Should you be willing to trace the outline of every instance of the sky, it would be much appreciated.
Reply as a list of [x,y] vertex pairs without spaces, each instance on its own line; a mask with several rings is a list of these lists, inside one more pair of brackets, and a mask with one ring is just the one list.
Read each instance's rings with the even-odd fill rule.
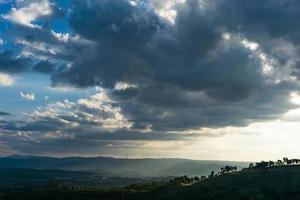
[[253,0],[249,1],[231,0],[22,0],[0,0],[0,157],[15,154],[29,155],[64,156],[108,156],[132,158],[159,157],[185,158],[203,160],[229,160],[252,161],[279,159],[283,157],[300,158],[300,132],[300,0]]

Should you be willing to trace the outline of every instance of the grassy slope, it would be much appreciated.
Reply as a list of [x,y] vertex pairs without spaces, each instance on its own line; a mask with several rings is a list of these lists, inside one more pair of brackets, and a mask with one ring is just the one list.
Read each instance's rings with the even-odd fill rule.
[[39,192],[41,198],[38,198],[38,193],[34,193],[23,195],[18,194],[16,199],[22,199],[21,196],[25,199],[54,199],[58,200],[63,199],[81,199],[92,200],[96,199],[107,200],[120,200],[124,199],[129,200],[251,200],[262,200],[274,199],[278,200],[287,199],[292,200],[300,199],[300,167],[282,167],[280,168],[270,169],[267,171],[263,169],[261,170],[252,170],[254,169],[228,174],[213,178],[189,186],[181,187],[183,186],[166,185],[155,187],[145,187],[147,191],[136,190],[132,188],[122,189],[117,189],[113,191],[106,192],[77,190],[73,191],[63,190],[55,190],[47,189]]
[[282,167],[280,168],[270,169],[266,171],[264,169],[260,170],[248,170],[236,173],[221,176],[204,181],[185,188],[179,188],[174,190],[157,192],[161,195],[161,198],[156,198],[158,199],[197,200],[217,200],[244,200],[251,199],[256,200],[263,199],[265,200],[270,199],[274,199],[278,200],[283,199],[300,199],[300,167]]

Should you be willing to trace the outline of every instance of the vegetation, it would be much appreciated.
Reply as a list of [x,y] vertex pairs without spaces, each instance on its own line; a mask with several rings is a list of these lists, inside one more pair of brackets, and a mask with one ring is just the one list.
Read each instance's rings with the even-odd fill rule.
[[289,159],[286,157],[285,156],[282,160],[272,161],[262,161],[254,164],[252,163],[249,164],[249,168],[261,168],[278,167],[284,166],[299,165],[300,163],[300,159]]
[[229,166],[221,167],[218,172],[212,171],[209,176],[193,177],[184,176],[176,177],[172,179],[131,185],[126,187],[117,187],[111,188],[95,187],[80,185],[74,185],[62,183],[50,183],[39,187],[33,186],[29,186],[21,188],[16,187],[10,188],[4,187],[0,188],[0,200],[42,199],[51,200],[63,200],[67,199],[78,200],[84,199],[85,200],[152,200],[239,200],[281,200],[285,199],[292,200],[300,199],[300,162],[295,159],[289,159],[285,158],[281,161],[264,161],[254,164],[250,164],[248,168],[238,171],[236,166]]

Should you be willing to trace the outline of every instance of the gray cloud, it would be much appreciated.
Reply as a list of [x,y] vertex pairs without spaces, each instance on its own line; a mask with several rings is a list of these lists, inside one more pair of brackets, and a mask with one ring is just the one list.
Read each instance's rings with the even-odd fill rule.
[[297,71],[296,64],[299,60],[299,41],[300,31],[299,26],[300,24],[298,19],[300,14],[300,5],[299,1],[293,0],[289,1],[285,0],[281,1],[268,0],[261,2],[256,0],[247,2],[241,2],[237,0],[224,1],[222,0],[216,0],[209,3],[211,8],[216,11],[216,17],[217,23],[223,27],[226,30],[230,32],[236,32],[243,35],[249,39],[258,43],[264,51],[278,61],[278,70],[283,70],[289,62],[290,67]]
[[31,101],[34,101],[35,99],[36,98],[34,93],[26,92],[20,92],[20,95],[23,99]]
[[[299,42],[300,26],[299,22],[300,4],[297,0],[275,2],[274,0],[241,2],[237,0],[218,0],[208,1],[188,0],[174,5],[177,15],[173,25],[157,14],[157,7],[164,10],[163,5],[153,4],[149,1],[140,1],[134,7],[128,0],[93,0],[87,1],[71,0],[70,5],[70,14],[66,16],[72,32],[68,35],[60,35],[55,33],[48,27],[37,29],[16,26],[13,32],[18,36],[20,45],[30,54],[30,58],[39,57],[32,70],[44,73],[51,73],[52,86],[69,85],[80,87],[100,86],[108,91],[106,95],[111,100],[109,110],[103,111],[103,103],[92,97],[83,104],[78,102],[68,108],[70,113],[39,115],[21,126],[7,126],[1,127],[7,131],[15,130],[33,133],[65,133],[74,143],[85,138],[93,140],[134,140],[179,139],[180,135],[170,135],[169,131],[182,131],[207,127],[244,126],[252,122],[275,119],[285,112],[296,107],[290,101],[290,93],[299,89]],[[6,63],[16,66],[23,62],[6,53]],[[121,82],[135,86],[119,89],[114,87]],[[111,120],[120,127],[109,128]],[[41,141],[57,141],[54,139],[40,138]],[[116,113],[123,118],[116,123]],[[144,134],[145,130],[150,131],[150,135]],[[92,101],[94,106],[89,105]],[[106,133],[111,129],[110,134]]]
[[55,71],[56,67],[55,65],[48,60],[44,61],[42,61],[38,63],[33,67],[33,71],[39,72],[42,73],[51,73]]
[[0,53],[0,71],[5,72],[12,73],[16,73],[26,71],[30,67],[31,61],[30,59],[26,58],[15,58],[12,51],[4,51]]
[[0,116],[10,116],[11,114],[7,112],[1,111],[0,112]]
[[[112,88],[118,81],[122,81],[139,85],[129,100],[121,102],[123,111],[137,127],[150,126],[154,129],[172,130],[201,127],[215,127],[231,125],[245,125],[253,121],[271,119],[293,107],[289,101],[289,93],[297,88],[297,84],[286,80],[291,74],[286,74],[279,76],[264,74],[264,66],[266,61],[261,58],[265,48],[257,52],[246,46],[244,42],[253,40],[259,42],[255,37],[255,29],[248,39],[247,30],[238,29],[239,23],[249,28],[250,35],[250,22],[238,22],[227,21],[228,9],[223,1],[205,2],[205,8],[201,8],[199,1],[191,0],[177,7],[177,17],[173,26],[158,20],[151,10],[140,16],[140,6],[133,7],[127,1],[94,2],[94,8],[85,3],[72,2],[74,15],[71,15],[70,23],[76,33],[98,44],[97,48],[87,57],[82,56],[79,62],[75,61],[69,69],[53,76],[53,82],[65,82],[83,87],[98,84]],[[246,14],[241,11],[251,12],[252,3],[243,5],[238,2],[232,2],[234,9],[240,9],[233,18],[237,20],[244,19],[240,15]],[[133,34],[123,27],[124,19],[128,20],[133,23],[132,28]],[[148,23],[143,23],[145,28],[140,28],[140,21],[134,21],[136,16],[151,23],[150,28]],[[110,16],[111,10],[118,10],[121,16]],[[231,35],[231,39],[224,39],[223,35],[227,30]],[[275,62],[273,68],[280,71],[280,62]],[[266,27],[261,30],[268,31],[269,22],[265,16]],[[270,46],[273,35],[267,37]],[[273,59],[278,60],[273,54],[266,54]],[[120,41],[119,35],[124,36],[124,41]],[[278,77],[282,78],[280,82],[275,82]],[[129,91],[123,91],[124,95],[128,95]],[[86,25],[91,28],[82,29]],[[275,6],[269,9],[279,9]],[[119,91],[113,93],[122,95]],[[93,16],[93,20],[89,20],[91,15]],[[102,12],[96,12],[99,8]],[[235,23],[236,27],[229,23]],[[258,20],[253,18],[253,22]]]
[[[97,44],[96,48],[86,54],[80,56],[74,60],[71,68],[56,74],[52,78],[53,82],[65,82],[76,85],[80,87],[93,86],[100,83],[107,87],[113,87],[115,83],[123,78],[124,74],[138,73],[137,68],[142,71],[143,66],[139,63],[140,55],[138,55],[143,49],[152,36],[162,25],[159,21],[158,17],[153,13],[143,8],[131,6],[129,2],[124,0],[120,1],[115,0],[111,1],[93,1],[91,7],[88,2],[78,1],[71,1],[71,5],[72,13],[69,20],[70,25],[76,33],[85,38],[92,41]],[[85,77],[77,75],[79,74],[85,74]],[[89,31],[93,29],[95,31]]]
[[296,42],[299,42],[299,22],[297,19],[300,15],[299,11],[300,7],[300,2],[295,0],[288,1],[288,0],[279,1],[279,2],[272,0],[268,0],[261,2],[257,0],[246,2],[241,2],[237,0],[232,0],[228,1],[222,0],[211,1],[217,11],[218,11],[217,16],[220,24],[224,24],[226,28],[242,32],[250,36],[252,35],[255,39],[259,39],[259,34],[267,33],[272,37],[290,39]]

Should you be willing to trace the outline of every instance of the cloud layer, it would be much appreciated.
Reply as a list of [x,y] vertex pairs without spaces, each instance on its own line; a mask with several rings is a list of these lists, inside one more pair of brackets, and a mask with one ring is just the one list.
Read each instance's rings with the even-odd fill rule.
[[27,92],[20,92],[20,96],[24,99],[26,100],[33,101],[35,100],[35,95],[33,93]]
[[[39,72],[51,76],[52,87],[77,87],[81,88],[98,87],[102,89],[93,96],[73,102],[67,101],[48,106],[44,112],[35,111],[28,120],[16,125],[2,121],[2,129],[8,132],[18,132],[38,143],[44,140],[52,144],[55,139],[68,138],[67,141],[83,141],[86,137],[87,141],[120,140],[166,140],[175,140],[186,137],[185,132],[207,128],[234,126],[244,126],[254,122],[275,119],[296,106],[290,100],[290,94],[299,89],[300,62],[299,53],[300,24],[299,20],[300,4],[297,0],[283,0],[279,2],[272,0],[260,1],[256,0],[244,2],[236,0],[183,0],[165,1],[91,0],[87,1],[71,0],[69,6],[64,12],[53,2],[43,1],[39,2],[31,1],[2,16],[13,24],[11,32],[15,37],[15,44],[21,48],[18,56],[9,49],[0,53],[0,71],[4,73]],[[70,31],[61,33],[53,29],[55,20],[60,20],[67,24]],[[22,97],[34,101],[34,95],[22,93]]]
[[6,86],[4,87],[12,86],[14,83],[14,79],[10,76],[8,74],[0,73],[0,86]]

